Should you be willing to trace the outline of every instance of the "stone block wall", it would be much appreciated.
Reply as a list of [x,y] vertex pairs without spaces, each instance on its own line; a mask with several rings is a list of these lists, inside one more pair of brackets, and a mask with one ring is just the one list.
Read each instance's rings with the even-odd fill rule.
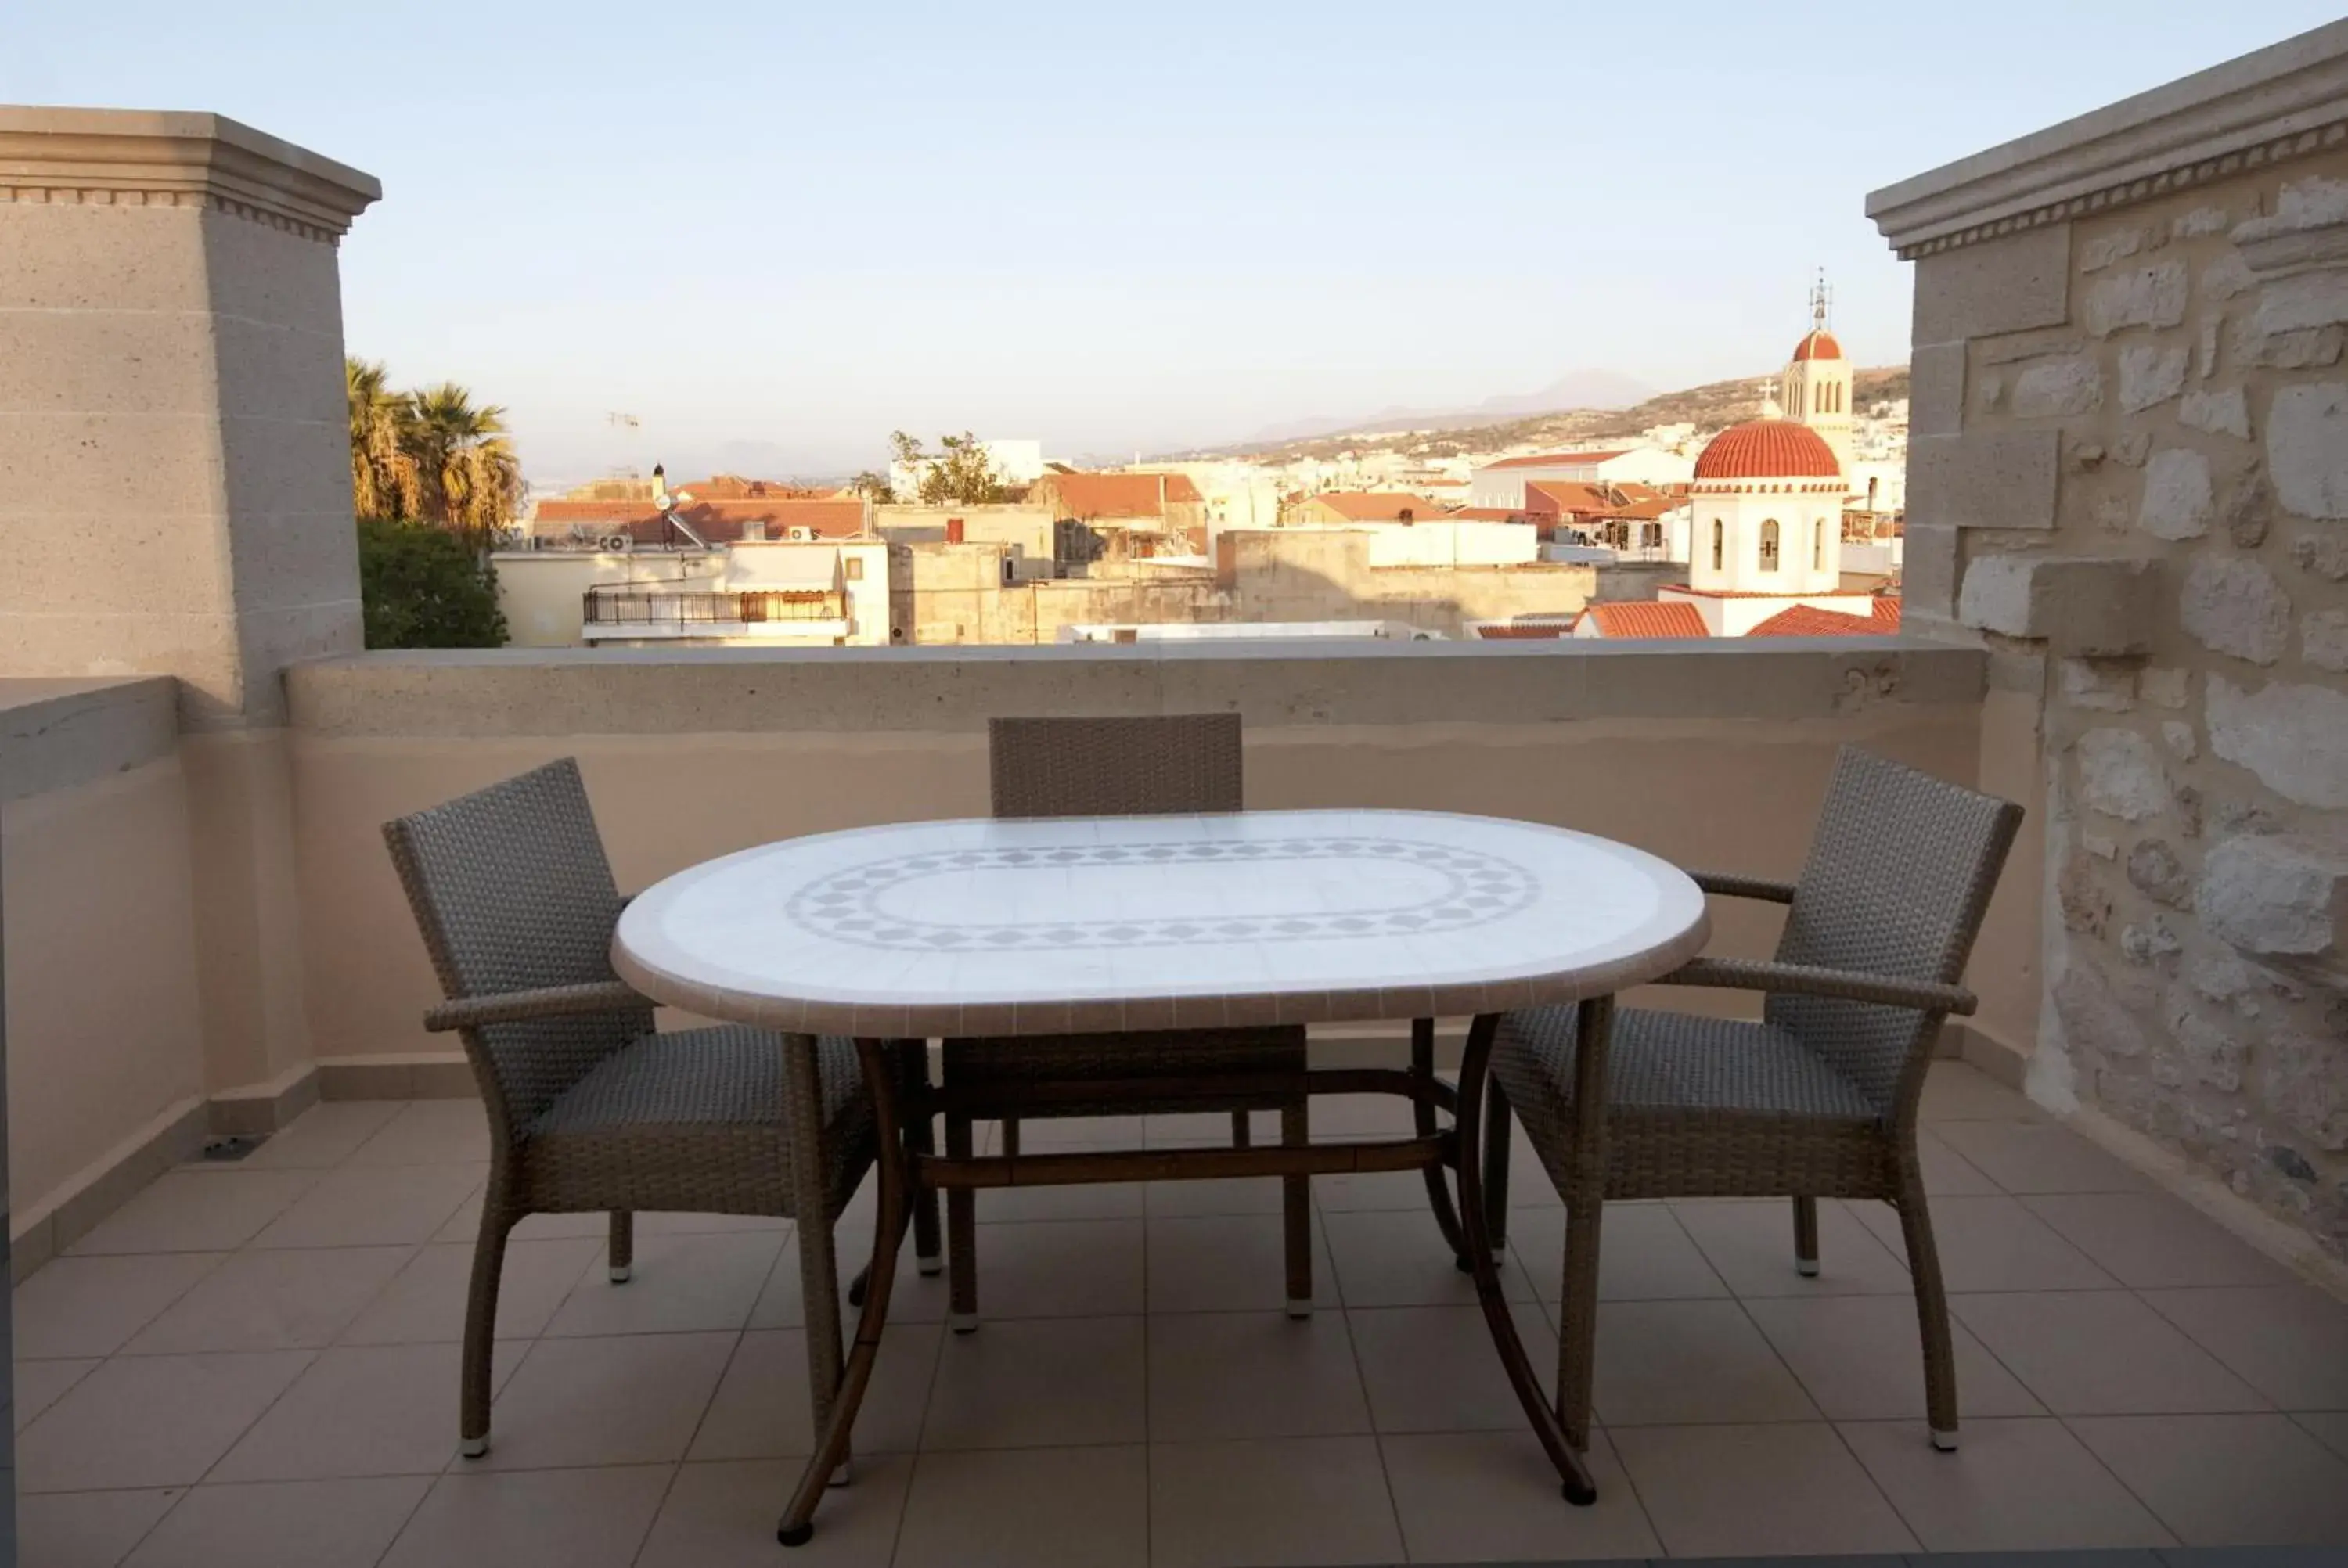
[[2348,143],[2334,134],[2181,171],[2003,236],[1932,250],[1918,257],[1908,622],[1920,632],[1976,639],[1993,649],[2004,683],[2040,693],[2047,887],[2046,989],[2031,1088],[2058,1109],[2083,1102],[2180,1151],[2243,1195],[2309,1229],[2334,1255],[2348,1255]]

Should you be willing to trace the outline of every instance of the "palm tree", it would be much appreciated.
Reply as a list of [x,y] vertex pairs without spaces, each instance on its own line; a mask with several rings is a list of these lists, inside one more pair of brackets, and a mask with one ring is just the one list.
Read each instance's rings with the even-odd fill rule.
[[403,440],[408,399],[390,390],[383,364],[346,356],[345,372],[355,513],[361,518],[415,518],[422,511],[417,468]]
[[421,493],[420,516],[473,538],[483,537],[510,522],[520,504],[521,486],[518,457],[508,437],[503,407],[474,405],[466,387],[446,382],[408,394],[404,412],[401,446],[416,466]]

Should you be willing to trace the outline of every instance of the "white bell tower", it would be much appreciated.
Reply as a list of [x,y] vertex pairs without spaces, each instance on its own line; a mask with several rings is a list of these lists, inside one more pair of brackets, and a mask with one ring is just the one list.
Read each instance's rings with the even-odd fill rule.
[[1786,416],[1809,426],[1827,441],[1847,477],[1852,462],[1851,367],[1828,324],[1832,297],[1822,268],[1811,293],[1812,329],[1798,343],[1781,378],[1781,399]]

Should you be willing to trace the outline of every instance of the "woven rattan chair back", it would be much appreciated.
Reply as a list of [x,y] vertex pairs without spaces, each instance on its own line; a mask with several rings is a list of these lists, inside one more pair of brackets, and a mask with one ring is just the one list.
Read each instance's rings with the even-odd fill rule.
[[[622,905],[575,760],[566,758],[433,808],[386,824],[386,840],[444,990],[452,999],[612,980],[609,948]],[[510,1142],[601,1060],[654,1028],[651,1006],[592,1015],[491,1024],[464,1032],[493,1131]]]
[[[1952,984],[1960,979],[2022,815],[2020,806],[1944,782],[1853,747],[1840,753],[1808,856],[1776,955],[1779,961]],[[1889,1120],[1913,1115],[1938,1019],[1914,1010],[1840,999],[1782,994],[1770,996],[1764,1015],[1832,1064]]]
[[989,721],[993,815],[997,817],[1154,815],[1241,811],[1242,806],[1241,721],[1236,712],[1131,717],[999,718]]

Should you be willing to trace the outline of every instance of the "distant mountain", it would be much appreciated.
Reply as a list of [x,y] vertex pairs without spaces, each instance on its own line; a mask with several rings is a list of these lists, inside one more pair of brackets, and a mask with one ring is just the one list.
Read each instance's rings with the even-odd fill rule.
[[1243,445],[1282,442],[1359,432],[1457,427],[1494,423],[1522,415],[1572,409],[1612,410],[1628,407],[1653,395],[1653,389],[1624,374],[1605,369],[1573,370],[1535,392],[1488,397],[1470,409],[1418,409],[1393,406],[1354,419],[1319,417],[1298,420],[1262,429],[1245,438]]

